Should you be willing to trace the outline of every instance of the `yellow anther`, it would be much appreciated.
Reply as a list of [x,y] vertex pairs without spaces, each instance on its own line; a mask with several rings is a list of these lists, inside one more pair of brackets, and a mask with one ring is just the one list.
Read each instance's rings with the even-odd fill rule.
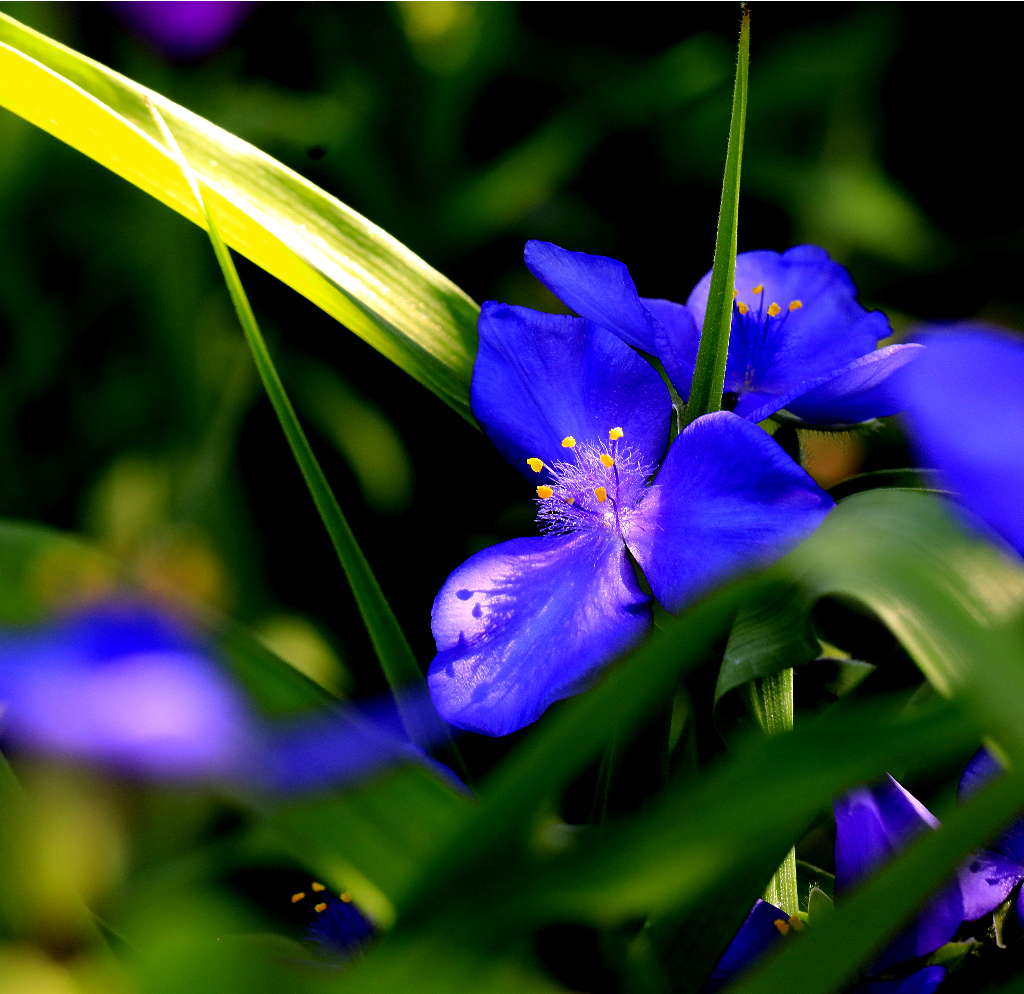
[[789,924],[794,932],[800,932],[804,930],[805,924],[801,918],[795,916],[790,919]]
[[738,289],[734,288],[733,293],[732,291],[732,296],[734,300],[738,295]]
[[352,898],[351,894],[346,891],[342,891],[339,895],[340,900],[345,903],[352,903]]
[[764,284],[758,284],[752,288],[751,292],[756,295],[758,295],[762,293],[764,289]]
[[604,503],[607,499],[607,491],[605,487],[599,486],[593,491],[598,503]]
[[568,448],[572,448],[576,446],[576,439],[572,436],[566,436],[561,442],[562,447]]
[[614,460],[610,455],[606,454],[602,454],[599,456],[599,460],[603,466],[607,468],[611,468],[614,464]]
[[549,486],[545,485],[541,485],[536,488],[537,497],[546,500],[553,496],[553,489]]
[[543,462],[540,458],[532,457],[525,460],[533,472],[540,473],[543,467]]
[[305,892],[298,892],[293,894],[290,899],[293,904],[298,902],[304,899],[306,895]]
[[623,437],[624,435],[623,429],[620,427],[616,427],[609,430],[609,439],[613,441],[617,440]]
[[737,301],[736,306],[738,311],[741,315],[745,315],[749,310],[748,305],[741,301]]
[[774,302],[768,307],[767,311],[768,315],[773,318],[777,316],[781,313],[781,308],[779,304]]
[[803,308],[802,300],[797,299],[790,302],[787,309],[791,312]]
[[569,505],[573,505],[575,503],[575,499],[572,497],[567,497],[569,498],[565,498],[565,503]]
[[325,886],[321,883],[314,881],[311,885],[312,890],[315,892],[321,892],[325,890]]
[[314,912],[320,913],[324,911],[328,906],[326,902],[322,902],[314,905]]
[[783,919],[776,919],[773,923],[778,932],[782,935],[786,935],[790,930],[790,926],[789,922]]

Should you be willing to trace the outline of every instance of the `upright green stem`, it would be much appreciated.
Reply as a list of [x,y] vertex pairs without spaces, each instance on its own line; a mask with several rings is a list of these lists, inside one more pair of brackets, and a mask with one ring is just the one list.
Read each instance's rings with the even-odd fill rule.
[[740,33],[728,142],[713,266],[706,310],[685,418],[686,425],[705,414],[720,410],[725,376],[733,309],[740,181],[747,102],[749,57],[749,12],[744,5]]
[[[775,735],[791,730],[794,723],[794,669],[788,668],[763,678],[752,681],[749,685],[751,707],[757,721],[766,734]],[[775,872],[765,892],[765,900],[792,915],[799,911],[795,848],[791,848],[780,866]]]

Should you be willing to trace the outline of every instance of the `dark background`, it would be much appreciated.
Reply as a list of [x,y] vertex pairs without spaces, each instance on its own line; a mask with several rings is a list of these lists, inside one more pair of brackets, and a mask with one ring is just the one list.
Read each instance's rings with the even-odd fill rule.
[[[392,233],[480,301],[495,298],[552,310],[558,307],[521,264],[522,242],[533,237],[626,260],[644,296],[682,299],[711,263],[739,6],[728,3],[642,4],[254,4],[228,40],[204,56],[173,57],[130,25],[117,4],[0,4],[3,10],[153,88],[268,151]],[[205,235],[131,186],[4,111],[0,114],[0,514],[78,531],[127,560],[155,587],[172,585],[251,624],[288,658],[330,684],[366,694],[382,688],[342,575],[268,406],[255,383]],[[919,320],[979,319],[1022,327],[1022,196],[1019,181],[1019,12],[1016,4],[753,4],[751,88],[740,234],[740,250],[817,242],[851,270],[866,305],[885,308],[900,335]],[[338,495],[424,666],[430,658],[429,604],[448,572],[478,547],[532,531],[531,492],[482,437],[431,395],[295,293],[246,263],[240,269],[272,348]],[[826,483],[860,468],[904,463],[897,429],[827,444],[819,472]]]

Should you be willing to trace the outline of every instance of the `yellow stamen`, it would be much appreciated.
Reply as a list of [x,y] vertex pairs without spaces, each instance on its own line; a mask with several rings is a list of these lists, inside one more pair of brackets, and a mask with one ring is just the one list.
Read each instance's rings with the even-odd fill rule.
[[767,311],[768,315],[773,318],[777,316],[781,313],[781,308],[779,304],[774,302],[768,307]]
[[764,284],[758,284],[752,288],[752,294],[758,295],[762,293],[764,289]]
[[737,301],[736,306],[739,314],[744,315],[749,311],[748,305],[741,301]]
[[617,440],[623,437],[624,435],[623,429],[620,427],[616,427],[609,430],[609,439],[613,441]]
[[565,499],[565,503],[569,505],[571,505],[575,503],[575,499],[573,497],[569,497]]
[[532,457],[525,460],[533,472],[540,473],[543,467],[543,462],[540,458]]
[[351,894],[346,891],[339,893],[340,900],[345,903],[352,903],[352,898]]
[[314,911],[320,913],[324,911],[328,906],[326,902],[321,902],[314,906]]
[[607,468],[611,468],[614,464],[614,460],[610,455],[606,454],[602,454],[599,456],[599,460],[603,466]]
[[593,491],[596,498],[599,503],[604,503],[607,499],[607,491],[605,487],[599,486]]
[[291,896],[291,903],[297,903],[305,898],[305,892],[297,892]]
[[803,308],[802,300],[797,299],[790,302],[787,309],[791,312]]
[[572,448],[576,446],[576,439],[572,436],[566,436],[561,443],[562,447],[568,448]]
[[734,288],[733,293],[732,291],[732,296],[734,300],[738,295],[738,289]]
[[553,490],[550,486],[542,485],[536,488],[537,496],[541,499],[546,500],[553,496]]
[[325,890],[325,886],[321,883],[313,881],[311,887],[314,892],[321,892]]
[[776,919],[773,923],[778,932],[782,935],[786,935],[790,930],[790,926],[789,922],[783,919]]
[[801,918],[794,916],[789,923],[794,932],[800,932],[804,930],[805,924]]

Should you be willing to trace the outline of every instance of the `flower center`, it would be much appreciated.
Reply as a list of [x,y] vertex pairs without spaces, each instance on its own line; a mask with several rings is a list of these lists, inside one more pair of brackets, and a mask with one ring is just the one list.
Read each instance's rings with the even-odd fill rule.
[[622,428],[611,428],[606,443],[585,441],[579,443],[570,435],[561,440],[567,457],[549,465],[534,456],[526,461],[534,473],[547,470],[549,482],[536,487],[538,511],[536,519],[541,530],[548,534],[568,534],[584,530],[605,529],[622,535],[629,519],[645,495],[654,467],[646,462],[639,452],[624,442]]
[[730,354],[745,356],[746,367],[734,370],[744,387],[750,387],[756,376],[755,363],[759,358],[764,361],[766,351],[771,351],[771,343],[782,330],[790,314],[803,308],[803,302],[798,299],[791,300],[784,309],[777,301],[765,306],[765,285],[759,284],[749,290],[755,302],[752,306],[740,298],[740,292],[737,288],[733,294],[734,302]]

